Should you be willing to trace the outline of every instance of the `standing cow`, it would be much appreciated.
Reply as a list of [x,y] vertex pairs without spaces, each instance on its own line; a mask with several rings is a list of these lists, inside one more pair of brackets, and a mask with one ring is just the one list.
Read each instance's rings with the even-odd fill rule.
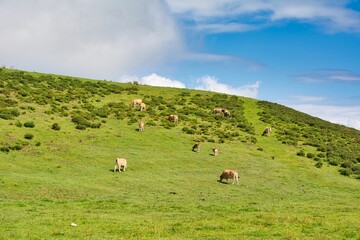
[[142,110],[146,111],[146,104],[142,102],[143,103],[140,103],[139,111],[144,111]]
[[192,152],[193,151],[199,152],[200,150],[200,142],[197,142],[197,144],[196,142],[192,148]]
[[173,114],[168,116],[168,120],[173,122],[176,123],[178,122],[178,116]]
[[118,158],[115,161],[115,163],[114,172],[116,172],[117,167],[120,173],[121,169],[124,173],[127,166],[127,160],[123,158]]
[[239,184],[238,180],[239,176],[238,175],[238,171],[236,170],[224,170],[220,176],[220,181],[221,183],[223,179],[226,179],[228,183],[228,179],[232,179],[233,180],[232,184],[236,183],[235,182],[236,180],[237,184]]
[[268,135],[268,137],[271,133],[271,127],[265,127],[267,128],[263,131],[262,136]]
[[214,147],[213,150],[214,156],[218,156],[219,152],[219,148],[218,147]]
[[133,99],[130,104],[131,107],[138,105],[140,105],[142,103],[142,99]]
[[142,131],[144,131],[145,125],[143,121],[140,121],[139,124],[139,129],[140,133]]

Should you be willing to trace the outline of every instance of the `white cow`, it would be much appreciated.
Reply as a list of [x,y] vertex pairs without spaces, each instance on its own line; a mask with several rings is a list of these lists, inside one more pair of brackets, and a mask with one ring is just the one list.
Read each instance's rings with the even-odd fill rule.
[[140,121],[139,124],[139,131],[144,131],[144,129],[145,125],[143,121]]
[[127,166],[127,160],[123,158],[117,158],[115,161],[115,163],[114,172],[116,172],[117,167],[120,173],[121,170],[125,172],[125,170]]
[[219,152],[219,148],[218,147],[214,147],[213,150],[214,156],[218,156]]

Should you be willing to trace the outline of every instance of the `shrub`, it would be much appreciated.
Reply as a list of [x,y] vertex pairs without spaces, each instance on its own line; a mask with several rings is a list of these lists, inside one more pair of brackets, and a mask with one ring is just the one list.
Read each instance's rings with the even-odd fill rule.
[[339,164],[339,159],[335,158],[328,158],[328,161],[330,165],[334,166],[338,166]]
[[153,121],[151,120],[147,122],[146,125],[149,126],[156,126],[156,123]]
[[57,130],[57,131],[61,129],[61,128],[58,123],[54,123],[51,128],[51,129],[56,130]]
[[188,134],[195,134],[196,131],[194,129],[186,127],[185,127],[181,130],[184,132]]
[[35,124],[31,121],[29,122],[25,122],[24,125],[25,127],[30,128],[34,128],[35,126]]
[[316,155],[312,153],[308,153],[306,154],[307,158],[309,158],[313,159],[315,156]]
[[18,121],[14,124],[18,127],[22,127],[24,125],[19,121]]
[[9,147],[0,147],[0,151],[7,153],[11,151],[10,150]]
[[26,139],[30,139],[29,140],[33,139],[34,136],[32,135],[34,134],[28,133],[24,135],[25,140]]
[[305,156],[305,152],[302,148],[298,153],[297,151],[297,156],[300,156],[304,157]]
[[316,163],[315,166],[315,167],[320,168],[321,168],[323,164],[324,163],[320,161]]
[[347,169],[341,169],[339,170],[340,174],[346,176],[350,176],[352,173],[351,169],[345,168]]
[[76,127],[75,128],[79,130],[86,130],[86,126],[81,124],[80,125],[76,125]]
[[346,168],[351,168],[354,164],[350,161],[346,161],[348,162],[343,162],[341,165],[341,167]]

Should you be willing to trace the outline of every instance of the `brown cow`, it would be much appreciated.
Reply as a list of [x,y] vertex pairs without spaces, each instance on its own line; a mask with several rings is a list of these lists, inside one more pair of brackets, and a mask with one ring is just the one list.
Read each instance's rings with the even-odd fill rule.
[[197,144],[196,142],[192,148],[192,152],[193,151],[199,152],[200,150],[200,142],[197,142]]
[[139,111],[141,111],[145,110],[146,112],[146,104],[142,102],[143,103],[140,103]]
[[130,105],[130,106],[134,106],[139,105],[142,103],[142,99],[133,99]]
[[143,121],[140,121],[139,124],[139,131],[144,131],[144,129],[145,125]]
[[117,167],[120,173],[121,170],[125,172],[125,170],[127,166],[127,160],[123,158],[117,158],[115,161],[114,173],[115,171],[116,173],[116,169]]
[[219,148],[218,147],[214,147],[213,150],[214,156],[218,156],[219,150]]
[[223,108],[214,108],[213,111],[214,114],[221,113],[223,113]]
[[178,116],[173,114],[168,116],[168,120],[172,121],[176,123],[178,122]]
[[238,171],[236,170],[224,170],[220,176],[220,181],[221,183],[223,179],[226,179],[228,183],[228,180],[229,178],[233,180],[232,184],[236,183],[235,182],[236,180],[237,184],[239,184],[238,179]]
[[271,134],[271,127],[265,127],[267,128],[263,131],[262,136],[269,135]]

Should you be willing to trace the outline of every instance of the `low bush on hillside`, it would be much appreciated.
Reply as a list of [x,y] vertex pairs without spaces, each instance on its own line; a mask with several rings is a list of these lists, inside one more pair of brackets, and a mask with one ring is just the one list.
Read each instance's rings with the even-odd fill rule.
[[24,135],[24,138],[29,140],[33,139],[34,135],[30,133],[28,133]]
[[58,123],[54,123],[53,125],[52,123],[51,129],[59,131],[61,128]]
[[34,128],[35,126],[34,122],[33,121],[29,121],[24,123],[24,127],[29,128]]

